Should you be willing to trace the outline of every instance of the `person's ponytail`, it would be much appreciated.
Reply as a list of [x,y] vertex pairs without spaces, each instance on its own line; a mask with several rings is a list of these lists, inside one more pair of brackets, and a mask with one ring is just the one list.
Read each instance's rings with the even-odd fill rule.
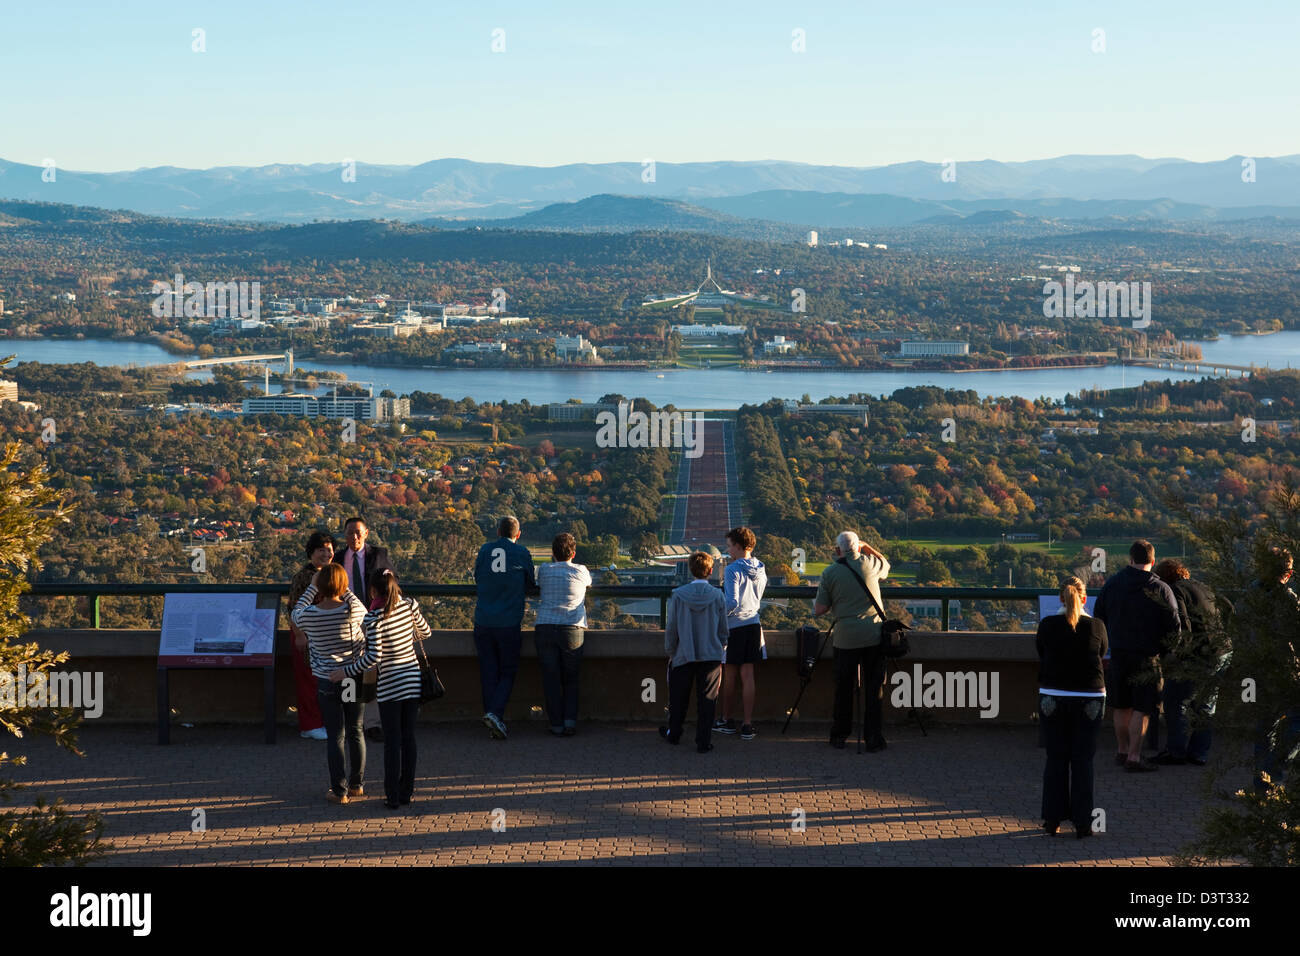
[[387,617],[402,600],[402,595],[395,575],[391,569],[385,568],[376,574],[372,580],[371,587],[376,597],[382,604],[382,616]]
[[1077,576],[1071,576],[1063,581],[1060,590],[1059,595],[1064,611],[1064,615],[1072,629],[1076,626],[1082,615],[1086,597],[1084,584]]

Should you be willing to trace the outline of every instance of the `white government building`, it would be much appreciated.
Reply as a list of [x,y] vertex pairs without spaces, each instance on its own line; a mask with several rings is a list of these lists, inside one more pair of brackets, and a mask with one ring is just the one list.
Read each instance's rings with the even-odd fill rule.
[[903,341],[900,353],[903,358],[935,357],[969,355],[969,343],[965,341]]
[[798,346],[797,342],[792,340],[788,340],[782,335],[777,335],[771,340],[764,343],[764,352],[768,354],[773,353],[778,353],[783,354],[797,350]]
[[316,396],[305,392],[245,398],[242,403],[243,415],[273,414],[336,419],[347,418],[370,421],[385,421],[410,417],[410,399],[366,396]]
[[673,325],[672,330],[685,338],[704,337],[739,336],[744,335],[747,330],[743,325],[705,324],[693,324],[689,325]]

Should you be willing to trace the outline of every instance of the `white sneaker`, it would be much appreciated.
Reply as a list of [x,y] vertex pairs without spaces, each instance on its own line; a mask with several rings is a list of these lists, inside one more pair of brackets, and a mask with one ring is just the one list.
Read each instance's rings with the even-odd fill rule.
[[300,732],[300,737],[305,739],[324,740],[328,739],[327,731],[322,726],[314,729]]

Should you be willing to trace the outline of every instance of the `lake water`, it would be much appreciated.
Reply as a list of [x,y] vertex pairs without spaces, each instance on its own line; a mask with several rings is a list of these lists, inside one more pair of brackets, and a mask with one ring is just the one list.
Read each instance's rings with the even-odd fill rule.
[[[735,369],[597,370],[446,370],[321,363],[300,359],[298,368],[341,371],[354,380],[373,381],[377,390],[389,388],[401,395],[420,390],[459,399],[468,396],[479,402],[528,399],[536,404],[574,399],[592,402],[607,394],[646,398],[659,406],[670,402],[680,407],[733,408],[774,398],[798,399],[807,394],[813,400],[856,393],[885,396],[902,387],[926,385],[975,390],[979,395],[1062,399],[1083,389],[1129,387],[1145,380],[1182,380],[1204,377],[1194,373],[1116,366],[1093,368],[995,372],[965,372],[746,371]],[[171,364],[179,359],[152,343],[110,340],[13,339],[0,344],[0,355],[15,353],[19,361],[70,363],[89,361],[110,366]],[[1240,365],[1254,364],[1276,368],[1300,367],[1300,330],[1264,336],[1233,336],[1202,344],[1205,359]]]

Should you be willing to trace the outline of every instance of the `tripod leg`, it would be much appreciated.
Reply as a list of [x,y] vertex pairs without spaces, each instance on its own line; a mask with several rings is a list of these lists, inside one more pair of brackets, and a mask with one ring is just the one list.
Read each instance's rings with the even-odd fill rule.
[[[801,687],[794,703],[788,712],[786,721],[780,733],[785,733],[789,726],[800,701],[804,693],[811,682],[811,672],[807,678],[801,678]],[[834,627],[833,623],[822,641],[813,660],[814,665],[823,656],[826,646],[830,642]]]
[[784,734],[789,726],[805,691],[810,683],[811,678],[803,678],[801,681],[801,687],[799,692],[787,715],[787,718],[780,733]]
[[[865,688],[863,687],[861,662],[859,662],[856,673],[857,677],[857,686],[854,692],[854,699],[855,721],[858,725],[858,734],[857,753],[862,754],[864,727],[865,723],[866,711]],[[857,720],[858,703],[861,697],[862,706],[861,721]]]

